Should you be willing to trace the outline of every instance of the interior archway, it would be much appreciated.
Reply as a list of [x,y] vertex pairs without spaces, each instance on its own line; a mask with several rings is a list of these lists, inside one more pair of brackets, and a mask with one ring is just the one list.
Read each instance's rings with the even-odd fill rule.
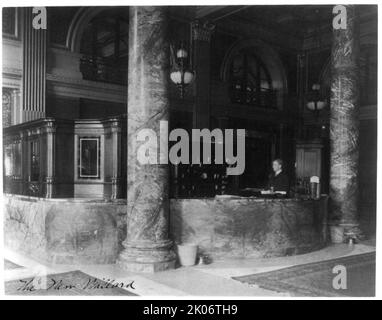
[[226,82],[230,80],[231,65],[234,58],[244,50],[246,51],[250,50],[258,57],[259,57],[269,73],[271,80],[271,85],[276,94],[276,104],[278,109],[283,109],[283,98],[287,91],[287,79],[283,65],[276,51],[258,39],[242,39],[233,44],[224,57],[220,74],[222,80]]

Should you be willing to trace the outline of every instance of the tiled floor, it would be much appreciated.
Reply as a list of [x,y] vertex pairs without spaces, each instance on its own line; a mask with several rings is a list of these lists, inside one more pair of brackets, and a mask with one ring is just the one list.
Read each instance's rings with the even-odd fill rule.
[[45,265],[6,249],[4,258],[24,268],[8,268],[4,273],[5,281],[25,278],[40,274],[55,274],[69,271],[78,270],[97,278],[101,279],[105,278],[112,279],[117,282],[129,282],[134,281],[134,292],[140,296],[193,296],[197,295],[205,296],[288,296],[288,294],[265,290],[255,286],[250,286],[232,279],[231,277],[259,273],[301,264],[374,251],[375,247],[371,241],[366,244],[358,244],[351,246],[344,244],[330,246],[318,251],[307,254],[277,258],[257,259],[227,259],[223,261],[217,261],[212,264],[185,268],[185,267],[154,274],[134,274],[119,269],[114,265],[90,265],[77,267],[61,265]]

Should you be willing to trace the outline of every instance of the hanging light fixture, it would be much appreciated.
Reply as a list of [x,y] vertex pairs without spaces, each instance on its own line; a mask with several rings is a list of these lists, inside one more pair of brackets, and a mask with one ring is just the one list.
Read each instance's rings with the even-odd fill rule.
[[[313,111],[317,119],[321,110],[325,108],[327,104],[326,100],[322,97],[321,92],[321,87],[319,83],[314,83],[312,86],[312,90],[307,95],[307,103],[306,105],[308,110]],[[321,48],[321,43],[320,20],[320,14],[321,14],[319,9],[315,9],[316,23],[316,28],[314,32],[315,34],[315,39],[317,48]]]
[[190,64],[191,58],[189,55],[182,42],[180,46],[176,51],[172,45],[171,48],[171,64],[172,70],[170,74],[171,81],[176,84],[180,91],[180,95],[183,100],[184,97],[185,89],[194,79],[194,72],[190,69],[191,63]]
[[315,113],[316,118],[318,118],[319,112],[326,107],[327,103],[324,99],[321,98],[320,90],[321,88],[320,84],[316,83],[312,85],[312,90],[308,95],[308,101],[306,105],[309,110]]

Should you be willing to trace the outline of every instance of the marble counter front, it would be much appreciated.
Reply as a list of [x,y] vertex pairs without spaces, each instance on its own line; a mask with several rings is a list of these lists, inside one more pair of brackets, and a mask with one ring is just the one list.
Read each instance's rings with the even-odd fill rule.
[[[302,253],[324,247],[326,240],[326,227],[327,197],[316,200],[239,198],[216,198],[203,199],[170,199],[170,234],[175,243],[196,243],[201,252],[214,259],[229,257],[235,258],[277,256]],[[126,215],[127,209],[126,200],[106,201],[95,199],[48,199],[15,195],[4,195],[4,218],[5,246],[24,253],[39,260],[66,264],[115,263],[121,248],[122,241],[126,236]]]
[[320,200],[284,199],[243,198],[234,197],[230,198],[186,199],[171,199],[170,231],[175,242],[179,244],[190,243],[198,244],[200,252],[214,259],[226,258],[266,257],[299,254],[322,248],[325,244],[327,236],[326,228],[327,216],[327,197],[323,196]]
[[38,260],[61,264],[83,264],[114,263],[119,252],[121,243],[126,231],[126,201],[121,200],[107,201],[96,199],[67,198],[63,199],[49,199],[16,195],[4,195],[4,223],[5,245],[14,250],[25,254]]

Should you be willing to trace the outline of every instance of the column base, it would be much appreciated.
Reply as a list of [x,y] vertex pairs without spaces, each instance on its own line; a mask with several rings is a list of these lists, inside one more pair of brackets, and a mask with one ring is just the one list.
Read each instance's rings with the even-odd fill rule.
[[124,270],[132,272],[152,273],[175,268],[176,255],[172,249],[172,241],[166,240],[167,241],[154,242],[156,243],[150,241],[128,242],[123,243],[124,249],[119,256],[116,263],[118,267]]
[[349,242],[350,239],[353,239],[355,241],[359,241],[364,239],[365,237],[361,230],[359,226],[359,224],[345,223],[341,223],[339,224],[344,230],[344,238],[345,242]]
[[116,264],[119,268],[130,272],[139,273],[154,273],[171,269],[175,269],[175,259],[171,261],[157,262],[140,263],[131,261],[126,261],[122,259],[118,259]]

